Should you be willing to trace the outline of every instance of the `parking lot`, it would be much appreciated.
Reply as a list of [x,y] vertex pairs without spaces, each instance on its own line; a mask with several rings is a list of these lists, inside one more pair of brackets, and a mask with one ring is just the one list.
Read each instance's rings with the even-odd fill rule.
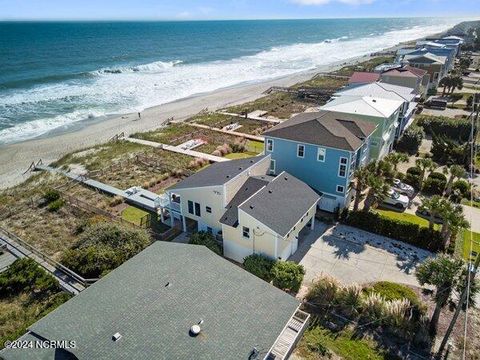
[[301,238],[298,251],[289,259],[303,265],[306,270],[304,286],[306,286],[319,275],[326,274],[330,275],[345,283],[365,283],[384,280],[419,286],[414,274],[415,267],[433,254],[429,252],[407,244],[343,225],[329,226],[317,220],[314,230],[307,233]]

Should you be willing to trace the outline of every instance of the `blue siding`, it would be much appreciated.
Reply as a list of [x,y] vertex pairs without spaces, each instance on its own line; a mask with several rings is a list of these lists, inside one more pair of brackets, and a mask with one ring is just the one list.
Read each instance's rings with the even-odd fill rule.
[[[325,161],[323,162],[317,160],[317,156],[318,150],[321,146],[299,143],[292,141],[277,138],[265,137],[274,141],[273,151],[264,150],[266,154],[270,154],[275,163],[275,173],[278,174],[282,171],[286,171],[303,181],[314,189],[323,193],[327,193],[339,196],[345,196],[348,190],[349,180],[349,170],[352,153],[344,150],[326,148]],[[346,177],[339,177],[339,163],[341,156],[348,159],[347,166]],[[297,157],[297,144],[305,145],[305,151],[304,158]],[[343,195],[337,192],[337,185],[343,186],[345,190]]]

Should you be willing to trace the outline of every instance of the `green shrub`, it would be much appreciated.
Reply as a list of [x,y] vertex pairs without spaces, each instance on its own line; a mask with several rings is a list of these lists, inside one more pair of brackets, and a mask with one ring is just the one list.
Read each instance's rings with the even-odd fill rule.
[[247,256],[244,260],[244,266],[246,270],[260,278],[268,282],[272,281],[272,269],[275,263],[275,261],[263,255],[259,254],[254,254]]
[[468,198],[470,194],[470,184],[466,181],[461,179],[456,181],[455,181],[452,186],[452,192],[454,192],[458,191],[462,198]]
[[63,206],[64,204],[64,200],[60,198],[58,199],[53,201],[48,204],[48,210],[51,212],[56,212],[60,210]]
[[403,181],[404,182],[412,186],[417,190],[421,190],[422,188],[423,182],[421,177],[421,173],[422,173],[421,169],[417,167],[410,167],[407,171],[407,172]]
[[302,282],[305,274],[305,270],[303,266],[290,261],[277,261],[274,265],[272,269],[272,273],[273,285],[281,289],[296,292],[298,292]]
[[422,190],[424,194],[429,195],[442,195],[445,189],[446,185],[446,181],[442,181],[442,180],[429,177],[428,177],[423,184]]
[[428,178],[437,179],[442,181],[447,182],[447,178],[445,174],[438,172],[431,172],[428,177]]
[[364,211],[350,211],[344,222],[348,225],[356,227],[374,233],[404,242],[431,251],[436,252],[442,250],[442,242],[440,232],[436,231],[431,231],[427,228],[425,228],[413,223],[385,217],[376,213]]
[[0,275],[0,298],[17,295],[22,292],[26,292],[34,294],[39,294],[45,296],[60,290],[59,282],[54,277],[38,266],[38,265],[33,259],[27,258],[23,258],[15,261],[4,271]]
[[203,245],[210,249],[212,251],[219,255],[222,255],[222,250],[220,246],[213,235],[213,234],[203,231],[195,233],[193,233],[190,237],[189,244],[199,245]]
[[469,120],[437,116],[421,115],[416,118],[417,125],[423,127],[426,134],[431,135],[439,135],[447,137],[453,140],[463,142],[468,141],[471,131],[471,124]]
[[89,226],[84,230],[75,246],[71,249],[66,251],[61,260],[64,265],[86,277],[97,277],[102,276],[117,267],[130,258],[138,253],[150,244],[151,240],[149,234],[143,229],[139,229],[115,223],[100,222]]
[[314,304],[318,307],[323,308],[334,305],[337,297],[337,294],[341,286],[338,281],[334,278],[329,276],[325,276],[320,278],[313,283],[310,287],[308,292],[306,298],[309,302]]
[[59,199],[60,199],[60,192],[56,190],[52,189],[48,189],[43,196],[44,200],[48,203],[51,203]]
[[387,301],[407,299],[412,305],[420,305],[420,301],[416,293],[409,287],[401,284],[385,281],[381,281],[375,283],[371,288],[367,288],[367,292],[375,292],[383,297]]
[[422,128],[414,125],[413,125],[406,129],[401,137],[395,145],[395,149],[400,152],[405,152],[411,155],[416,154],[418,151],[425,134]]

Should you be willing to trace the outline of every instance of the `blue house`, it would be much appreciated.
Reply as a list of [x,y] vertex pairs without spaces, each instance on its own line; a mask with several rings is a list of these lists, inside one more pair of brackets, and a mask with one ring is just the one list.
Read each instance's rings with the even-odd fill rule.
[[328,111],[302,113],[270,129],[265,134],[265,154],[271,156],[270,173],[274,175],[284,171],[288,172],[304,182],[322,195],[318,205],[320,209],[331,212],[346,206],[350,203],[353,191],[350,186],[354,171],[358,167],[363,165],[369,161],[370,138],[377,126],[371,122],[354,118],[347,114]]

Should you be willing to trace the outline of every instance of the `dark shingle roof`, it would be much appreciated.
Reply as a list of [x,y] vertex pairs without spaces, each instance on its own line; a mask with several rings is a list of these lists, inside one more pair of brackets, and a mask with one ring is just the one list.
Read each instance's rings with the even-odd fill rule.
[[215,163],[204,169],[192,175],[169,188],[169,190],[201,187],[210,186],[223,185],[247,169],[265,158],[265,156],[257,156],[255,157],[247,158]]
[[281,236],[285,236],[300,219],[321,197],[305,183],[286,172],[282,172],[277,177],[240,206],[239,208],[259,221]]
[[351,151],[359,148],[363,144],[361,139],[371,135],[377,126],[372,123],[358,119],[350,118],[345,114],[329,111],[319,111],[321,112],[302,113],[276,126],[265,132],[266,136],[281,138],[295,141],[324,146]]
[[227,206],[227,210],[220,220],[220,223],[233,227],[236,227],[238,224],[238,206],[254,194],[263,187],[269,183],[270,179],[269,180],[267,176],[264,180],[262,177],[249,177],[243,186],[239,190],[234,197]]
[[[264,354],[272,345],[300,304],[296,299],[215,254],[203,246],[161,242],[156,242],[140,253],[30,327],[31,331],[48,340],[76,340],[76,348],[71,351],[79,359],[209,359],[247,359],[253,348],[257,347]],[[190,337],[189,328],[202,320],[202,332],[196,337]],[[0,354],[8,360],[14,358],[21,350],[3,350]],[[115,342],[111,336],[119,331],[123,338]],[[22,351],[23,359],[37,359],[33,356],[27,357]]]

